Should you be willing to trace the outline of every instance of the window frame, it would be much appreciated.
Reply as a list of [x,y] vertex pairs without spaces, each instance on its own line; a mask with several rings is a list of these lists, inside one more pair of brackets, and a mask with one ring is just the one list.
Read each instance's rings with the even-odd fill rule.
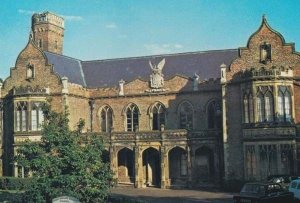
[[[111,107],[107,105],[105,105],[101,107],[99,112],[100,122],[100,132],[107,132],[105,133],[111,132],[111,130],[113,126],[113,111]],[[104,119],[103,117],[104,115]],[[104,130],[103,128],[104,126]]]
[[150,109],[150,124],[151,130],[159,130],[161,129],[161,125],[166,125],[166,110],[165,106],[161,103],[159,102],[157,102],[153,104]]
[[138,106],[136,104],[130,103],[126,108],[124,113],[125,117],[125,131],[128,132],[135,132],[139,130],[139,120],[140,114]]
[[[187,101],[183,101],[183,102],[179,104],[178,110],[179,128],[182,129],[193,129],[194,127],[194,109],[193,105],[189,102]],[[185,111],[187,110],[182,108],[188,108],[189,111]]]

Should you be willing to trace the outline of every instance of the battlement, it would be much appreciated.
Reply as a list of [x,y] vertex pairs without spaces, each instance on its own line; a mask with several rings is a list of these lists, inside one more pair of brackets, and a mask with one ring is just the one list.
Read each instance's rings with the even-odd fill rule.
[[47,11],[42,13],[37,13],[32,16],[32,28],[33,38],[35,43],[41,50],[59,54],[62,54],[63,50],[63,46],[64,26],[64,19],[61,17],[57,15]]
[[50,23],[57,26],[61,28],[64,28],[64,19],[61,17],[55,14],[48,12],[45,12],[41,13],[35,13],[32,17],[32,25],[33,25],[41,23]]

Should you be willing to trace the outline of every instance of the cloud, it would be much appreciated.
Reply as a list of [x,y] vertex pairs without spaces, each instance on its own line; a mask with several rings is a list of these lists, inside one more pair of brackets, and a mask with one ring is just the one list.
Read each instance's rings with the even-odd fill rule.
[[61,15],[66,21],[79,21],[83,20],[83,17],[79,16],[75,16]]
[[[57,14],[58,15],[62,17],[67,21],[80,21],[84,19],[80,16],[72,16]],[[33,15],[33,14],[38,12],[34,11],[21,9],[18,9],[18,13],[25,15]]]
[[178,49],[184,48],[183,47],[183,45],[179,44],[175,44],[174,47]]
[[184,45],[178,44],[159,44],[153,43],[155,44],[144,44],[145,49],[151,53],[152,54],[159,54],[175,52],[184,47],[182,46]]
[[26,15],[31,15],[35,13],[35,11],[27,10],[22,9],[18,9],[18,13]]
[[112,23],[106,24],[105,27],[109,29],[116,29],[117,27],[117,26],[113,21]]

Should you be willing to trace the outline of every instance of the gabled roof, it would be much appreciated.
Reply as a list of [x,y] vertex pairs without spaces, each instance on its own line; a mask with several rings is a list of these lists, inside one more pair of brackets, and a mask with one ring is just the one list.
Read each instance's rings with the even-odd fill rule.
[[54,69],[59,75],[68,77],[70,82],[92,88],[116,86],[120,80],[131,81],[138,78],[148,81],[152,71],[148,62],[150,61],[155,64],[159,63],[165,57],[166,62],[162,72],[167,80],[168,79],[176,75],[180,75],[188,77],[192,77],[196,72],[200,77],[201,79],[216,78],[220,78],[220,65],[224,63],[229,66],[233,60],[238,57],[238,49],[228,49],[226,50],[219,50],[200,52],[195,52],[175,54],[162,55],[138,57],[115,59],[88,61],[82,61],[61,55],[45,52],[48,59],[49,63],[54,65]]

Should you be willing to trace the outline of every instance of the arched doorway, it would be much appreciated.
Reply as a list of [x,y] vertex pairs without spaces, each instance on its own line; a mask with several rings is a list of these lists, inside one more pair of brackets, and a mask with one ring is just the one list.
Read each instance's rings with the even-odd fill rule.
[[122,148],[118,153],[118,183],[134,183],[134,155],[133,151],[127,148]]
[[169,172],[170,184],[173,185],[179,185],[183,186],[186,185],[187,177],[187,155],[185,150],[179,147],[175,147],[169,151]]
[[209,182],[213,180],[215,172],[214,165],[214,153],[210,148],[206,147],[200,147],[202,148],[198,148],[195,152],[193,172],[193,178],[194,176],[196,182],[198,183]]
[[161,177],[160,160],[159,151],[153,148],[149,148],[143,151],[143,176],[144,184],[147,186],[160,186]]

